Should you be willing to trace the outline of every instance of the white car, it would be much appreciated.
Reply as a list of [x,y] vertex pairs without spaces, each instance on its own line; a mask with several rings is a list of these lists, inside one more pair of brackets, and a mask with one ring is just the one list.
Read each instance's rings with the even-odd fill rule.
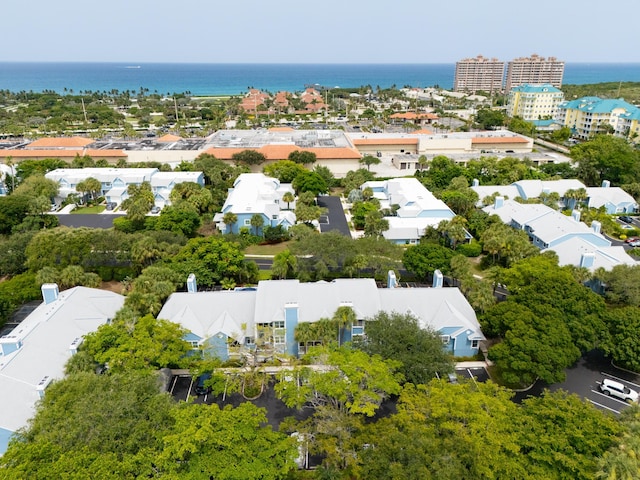
[[600,390],[606,395],[616,397],[622,400],[629,402],[637,402],[639,397],[638,392],[627,387],[621,383],[608,379],[604,379],[600,386]]

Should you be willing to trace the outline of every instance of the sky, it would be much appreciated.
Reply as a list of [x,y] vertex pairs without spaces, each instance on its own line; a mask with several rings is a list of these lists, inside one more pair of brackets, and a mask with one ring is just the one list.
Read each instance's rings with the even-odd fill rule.
[[640,16],[640,0],[618,0],[612,4],[599,0],[542,0],[523,2],[515,0],[398,0],[394,1],[328,0],[305,2],[298,0],[108,0],[33,0],[27,3],[20,0],[7,0],[3,5],[3,47],[0,51],[0,61],[26,61],[214,63],[452,63],[463,58],[481,55],[506,61],[536,53],[542,56],[554,56],[566,62],[619,62],[640,63],[640,48],[635,23]]

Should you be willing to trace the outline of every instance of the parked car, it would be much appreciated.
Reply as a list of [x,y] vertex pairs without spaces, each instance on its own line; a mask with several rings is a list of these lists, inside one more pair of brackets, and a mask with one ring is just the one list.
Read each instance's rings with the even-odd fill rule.
[[618,217],[620,221],[627,223],[633,223],[633,218],[629,216],[625,215]]
[[161,210],[159,206],[153,206],[150,211],[151,214],[156,214],[160,213],[160,209]]
[[638,402],[638,392],[627,387],[621,383],[610,379],[604,379],[600,385],[600,389],[605,395],[615,397],[628,402]]
[[211,373],[205,373],[197,377],[196,381],[195,390],[196,395],[203,395],[207,394],[211,392],[211,387],[205,386],[205,382],[211,378]]
[[631,243],[635,242],[640,241],[640,237],[633,236],[626,239],[625,242],[630,244]]
[[634,247],[640,247],[640,239],[636,240],[632,242],[629,242],[629,246]]
[[115,209],[117,205],[117,203],[115,202],[108,202],[106,205],[106,210],[110,211]]

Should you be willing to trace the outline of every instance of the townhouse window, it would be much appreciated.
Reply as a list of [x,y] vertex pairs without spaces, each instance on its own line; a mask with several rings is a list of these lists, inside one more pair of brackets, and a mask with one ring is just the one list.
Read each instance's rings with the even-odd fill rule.
[[285,336],[283,335],[275,335],[273,338],[273,343],[276,344],[285,344]]
[[191,348],[196,349],[199,347],[198,341],[190,341]]
[[471,343],[471,348],[478,348],[479,344],[479,340],[472,340]]
[[251,219],[245,219],[244,222],[244,226],[249,226],[251,225],[250,220]]
[[440,337],[443,344],[446,345],[450,343],[450,336],[448,335],[441,335]]
[[285,328],[285,324],[284,320],[280,321],[274,321],[272,324],[273,328],[277,329],[280,328]]

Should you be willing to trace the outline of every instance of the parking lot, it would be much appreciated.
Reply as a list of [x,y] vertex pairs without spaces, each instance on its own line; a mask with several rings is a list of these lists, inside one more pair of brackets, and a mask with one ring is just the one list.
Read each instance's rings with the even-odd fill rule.
[[618,414],[629,405],[626,402],[606,395],[600,391],[600,386],[603,380],[607,378],[621,383],[632,390],[640,391],[640,377],[633,373],[617,368],[599,351],[592,351],[583,356],[574,366],[566,370],[566,381],[549,386],[541,382],[536,383],[528,392],[520,392],[516,394],[516,401],[520,401],[528,396],[538,396],[546,388],[552,391],[563,390],[576,394],[600,409]]

